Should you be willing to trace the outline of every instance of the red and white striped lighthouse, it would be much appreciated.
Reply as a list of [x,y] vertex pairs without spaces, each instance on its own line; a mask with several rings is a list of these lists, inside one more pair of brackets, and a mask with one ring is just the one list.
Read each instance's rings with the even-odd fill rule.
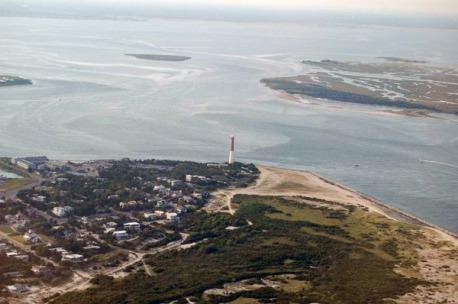
[[232,134],[230,137],[230,147],[228,163],[230,164],[234,163],[235,151],[235,138]]

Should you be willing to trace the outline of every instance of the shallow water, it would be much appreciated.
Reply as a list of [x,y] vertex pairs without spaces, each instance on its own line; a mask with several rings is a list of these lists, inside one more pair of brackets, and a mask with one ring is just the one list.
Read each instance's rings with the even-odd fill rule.
[[[282,99],[259,83],[262,77],[288,76],[305,72],[307,68],[299,63],[302,59],[320,60],[325,59],[374,61],[377,56],[405,57],[430,60],[436,64],[458,67],[457,31],[434,29],[341,26],[337,27],[231,23],[226,22],[157,20],[144,22],[118,21],[9,18],[0,18],[0,74],[12,74],[34,80],[34,86],[20,86],[0,89],[0,156],[44,155],[56,159],[133,158],[160,158],[208,161],[224,161],[227,156],[229,134],[236,135],[238,159],[286,167],[312,170],[458,233],[458,117],[444,114],[437,119],[408,117],[387,114],[373,107],[325,102],[298,104]],[[190,56],[191,60],[183,62],[161,62],[141,60],[122,55],[126,53],[172,54]]]
[[7,172],[2,170],[0,170],[0,178],[14,179],[21,178],[22,178],[21,176],[11,172]]

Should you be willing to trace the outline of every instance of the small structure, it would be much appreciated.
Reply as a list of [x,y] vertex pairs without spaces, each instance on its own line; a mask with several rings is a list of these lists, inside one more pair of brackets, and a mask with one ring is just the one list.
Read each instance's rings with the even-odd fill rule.
[[173,212],[167,212],[166,215],[167,220],[172,221],[170,222],[175,222],[179,220],[179,217],[177,213]]
[[13,163],[20,167],[25,169],[29,171],[33,171],[42,169],[49,160],[46,156],[35,156],[37,157],[33,157],[13,158],[12,161]]
[[128,222],[123,225],[124,229],[126,229],[128,231],[139,231],[141,228],[140,224],[137,222]]
[[158,218],[165,218],[165,216],[166,216],[164,211],[159,210],[155,210],[154,213],[157,217]]
[[14,257],[20,254],[15,250],[11,250],[11,251],[6,252],[6,256],[9,258]]
[[84,256],[79,254],[65,254],[63,255],[62,256],[62,261],[65,261],[74,263],[81,262],[83,260]]
[[0,252],[2,252],[8,249],[8,244],[7,244],[3,242],[1,242],[0,245]]
[[24,240],[29,243],[35,244],[41,242],[41,240],[39,236],[33,231],[29,229],[23,236]]
[[52,270],[50,267],[39,265],[35,265],[31,267],[31,271],[36,275],[41,276],[51,276],[52,274]]
[[21,254],[19,255],[15,255],[14,258],[23,262],[28,262],[30,259],[29,255],[25,254]]
[[7,272],[3,273],[3,276],[7,278],[19,278],[24,276],[23,272],[21,271],[13,271],[11,272]]
[[8,291],[13,294],[20,294],[25,293],[29,291],[29,287],[27,285],[23,284],[16,284],[14,285],[8,285],[7,288]]
[[55,252],[61,254],[62,256],[69,253],[68,252],[68,251],[61,247],[55,247],[57,248],[52,248],[48,249],[52,252]]
[[96,251],[100,250],[100,246],[96,245],[90,245],[83,247],[83,250],[88,251]]
[[33,197],[32,198],[33,201],[42,203],[46,201],[46,197],[42,195],[38,195]]
[[106,228],[103,233],[105,234],[109,234],[114,232],[116,229],[114,228]]
[[145,212],[144,211],[143,216],[146,219],[153,220],[157,218],[157,215],[153,212]]
[[180,180],[176,180],[174,178],[172,181],[171,179],[169,183],[171,187],[178,187],[182,185],[184,183]]
[[59,207],[55,207],[52,209],[52,213],[58,217],[65,217],[73,213],[73,208],[69,206],[65,206],[63,207],[57,206]]
[[117,227],[117,223],[112,221],[111,221],[109,222],[108,222],[103,225],[104,227],[104,228],[108,229],[109,228],[115,228]]
[[161,192],[166,190],[166,187],[162,185],[157,185],[153,187],[153,191],[156,191]]
[[128,235],[127,231],[123,230],[118,230],[120,231],[115,231],[112,233],[113,237],[117,239],[118,240],[125,240],[129,238],[129,233]]

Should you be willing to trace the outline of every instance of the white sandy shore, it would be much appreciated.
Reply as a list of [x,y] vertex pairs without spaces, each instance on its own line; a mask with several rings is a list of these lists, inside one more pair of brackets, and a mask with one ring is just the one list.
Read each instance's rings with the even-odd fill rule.
[[[424,226],[434,230],[441,234],[444,238],[458,246],[458,236],[452,232],[425,221],[415,216],[379,201],[348,187],[339,184],[329,179],[320,176],[314,173],[306,171],[292,170],[258,165],[257,167],[261,172],[260,176],[255,185],[245,188],[226,190],[222,190],[216,193],[216,195],[225,195],[228,199],[237,194],[266,195],[279,196],[305,196],[352,205],[357,205],[366,207],[371,211],[376,212],[394,220],[404,221]],[[232,212],[232,207],[228,203],[228,207]]]

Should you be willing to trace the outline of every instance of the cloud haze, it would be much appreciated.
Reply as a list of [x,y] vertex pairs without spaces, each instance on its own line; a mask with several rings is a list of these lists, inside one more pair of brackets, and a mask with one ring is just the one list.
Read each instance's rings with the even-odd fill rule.
[[[458,0],[361,0],[171,0],[167,1],[161,0],[79,0],[78,3],[94,3],[94,2],[115,4],[113,3],[146,4],[173,4],[171,3],[190,5],[213,5],[240,6],[251,7],[249,6],[282,8],[289,9],[293,8],[306,9],[333,10],[353,10],[397,12],[422,13],[445,13],[449,14],[453,13],[458,14]],[[66,1],[73,2],[76,0],[61,0],[58,2],[64,2]]]

